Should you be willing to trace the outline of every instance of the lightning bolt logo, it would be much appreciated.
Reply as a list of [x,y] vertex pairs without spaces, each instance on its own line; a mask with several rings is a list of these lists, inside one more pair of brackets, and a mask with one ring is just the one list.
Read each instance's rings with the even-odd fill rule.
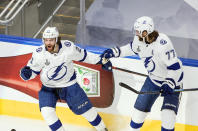
[[147,68],[149,63],[151,60],[152,56],[148,57],[147,57],[144,62],[144,66]]
[[[50,80],[58,80],[62,78],[66,75],[67,70],[67,68],[65,72],[61,77],[57,78],[56,77],[60,75],[60,71],[65,67],[66,68],[64,65],[64,63],[63,63],[55,69],[53,73],[53,75],[50,75],[52,76],[47,78]],[[55,78],[56,78],[57,79],[55,79]]]
[[[153,72],[155,69],[155,64],[151,58],[153,57],[151,56],[149,57],[147,57],[144,62],[145,69],[146,67],[148,72]],[[152,61],[152,66],[153,66],[151,70],[148,69],[150,61],[151,63]]]

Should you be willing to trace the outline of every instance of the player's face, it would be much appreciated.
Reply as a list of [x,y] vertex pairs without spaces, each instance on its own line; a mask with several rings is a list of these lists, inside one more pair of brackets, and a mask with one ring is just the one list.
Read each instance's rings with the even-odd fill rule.
[[140,41],[144,43],[148,43],[147,44],[151,43],[149,40],[147,31],[143,31],[141,35],[138,30],[137,32],[136,30],[136,36],[140,37],[139,38],[139,42]]
[[143,31],[142,33],[142,37],[146,37],[148,33],[146,32],[148,31]]
[[56,43],[56,38],[44,38],[44,41],[46,49],[50,52],[53,51]]
[[148,33],[146,32],[148,31],[144,31],[143,30],[142,35],[137,29],[135,34],[137,34],[135,35],[141,38],[146,37]]

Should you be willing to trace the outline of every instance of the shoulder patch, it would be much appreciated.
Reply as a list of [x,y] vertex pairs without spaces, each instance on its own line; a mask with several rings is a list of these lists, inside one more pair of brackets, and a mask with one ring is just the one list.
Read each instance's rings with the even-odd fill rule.
[[67,47],[70,47],[71,46],[71,42],[66,41],[65,43],[64,41],[64,45]]
[[167,41],[163,39],[161,39],[160,41],[160,45],[161,44],[163,45],[167,43]]
[[36,49],[36,52],[41,52],[43,48],[41,47],[40,47]]

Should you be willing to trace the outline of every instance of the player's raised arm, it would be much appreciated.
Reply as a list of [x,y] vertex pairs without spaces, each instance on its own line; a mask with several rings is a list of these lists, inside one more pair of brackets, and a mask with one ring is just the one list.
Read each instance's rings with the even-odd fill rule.
[[75,58],[77,61],[93,64],[97,64],[100,60],[101,59],[99,55],[97,54],[92,53],[88,51],[85,49],[83,49],[79,47],[74,45],[74,51],[76,55],[75,54]]
[[110,61],[105,61],[105,62],[103,61],[101,56],[98,54],[93,53],[88,51],[85,49],[79,47],[75,45],[74,44],[73,42],[69,41],[65,41],[64,44],[68,47],[66,47],[69,52],[70,50],[70,57],[71,59],[76,61],[83,62],[91,64],[102,64],[102,68],[105,70],[111,71],[112,70],[111,66],[112,68],[112,65]]
[[120,57],[129,56],[137,54],[134,50],[133,47],[133,42],[131,42],[123,46],[119,47],[115,47],[107,49],[102,53],[101,57],[103,57],[107,59],[109,59],[113,57]]

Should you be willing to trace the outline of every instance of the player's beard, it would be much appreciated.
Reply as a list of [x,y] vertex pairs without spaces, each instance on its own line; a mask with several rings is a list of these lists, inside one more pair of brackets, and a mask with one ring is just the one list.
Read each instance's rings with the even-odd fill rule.
[[45,46],[47,50],[47,51],[52,52],[54,51],[55,45],[47,45]]
[[143,37],[137,36],[139,37],[139,41],[144,42],[142,43],[150,44],[152,42],[150,42],[148,37],[146,36],[147,37]]

